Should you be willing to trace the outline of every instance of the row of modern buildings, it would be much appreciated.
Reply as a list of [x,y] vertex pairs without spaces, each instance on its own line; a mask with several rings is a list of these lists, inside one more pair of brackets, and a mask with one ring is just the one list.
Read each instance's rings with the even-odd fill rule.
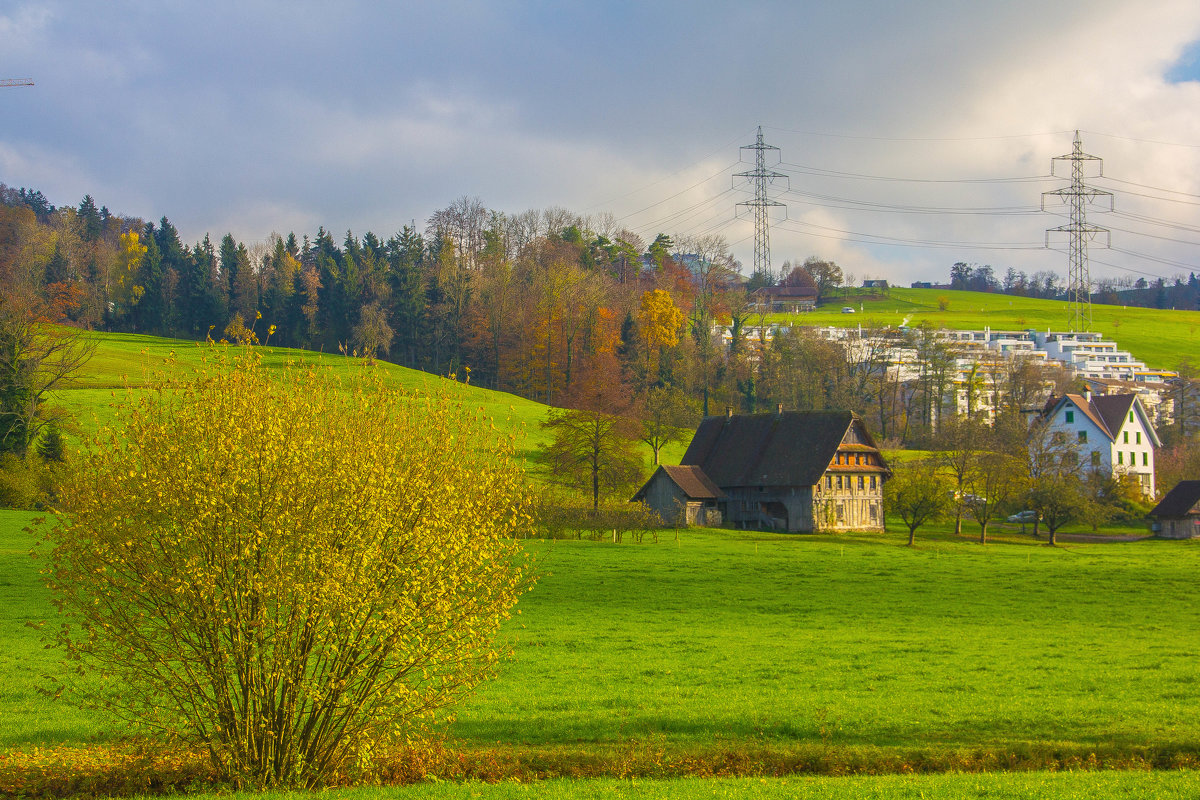
[[[1010,380],[1016,362],[1060,369],[1065,377],[1082,382],[1093,395],[1136,394],[1154,425],[1161,428],[1174,422],[1174,381],[1177,373],[1150,367],[1114,342],[1095,332],[1019,330],[951,330],[919,331],[905,327],[880,329],[829,327],[810,328],[816,335],[845,345],[849,359],[887,371],[888,378],[900,384],[915,386],[928,373],[928,342],[921,343],[921,336],[933,336],[945,361],[945,406],[938,412],[980,417],[990,421],[1009,400]],[[740,334],[751,342],[769,342],[787,326],[744,327]],[[1033,398],[1022,398],[1030,410],[1040,407],[1054,392],[1054,382],[1047,379]],[[717,328],[717,335],[730,343],[733,333],[727,328]]]

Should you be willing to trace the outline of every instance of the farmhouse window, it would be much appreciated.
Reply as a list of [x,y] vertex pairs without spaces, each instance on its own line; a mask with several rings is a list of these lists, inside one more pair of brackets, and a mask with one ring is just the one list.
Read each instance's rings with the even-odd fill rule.
[[1136,465],[1136,453],[1131,451],[1130,454],[1130,465],[1132,466]]
[[1142,442],[1142,435],[1140,431],[1135,434],[1136,438],[1136,444],[1141,444]]
[[873,491],[877,489],[877,478],[873,474],[870,478],[870,489]]
[[1087,430],[1079,430],[1078,433],[1078,443],[1087,443]]
[[1092,466],[1100,466],[1101,462],[1101,455],[1099,451],[1091,451],[1091,462]]
[[1142,454],[1142,462],[1143,466],[1148,466],[1148,455],[1145,451]]
[[1123,460],[1123,453],[1119,450],[1117,454],[1118,458],[1118,463],[1119,465],[1124,463]]
[[865,489],[865,477],[860,475],[858,478],[858,489],[861,491]]
[[833,486],[833,477],[830,475],[826,475],[826,489],[832,490]]
[[843,478],[840,474],[837,478],[837,489],[842,491],[843,487]]
[[871,522],[876,522],[878,518],[878,508],[876,504],[869,504],[869,514]]
[[1123,432],[1123,443],[1128,444],[1129,442],[1129,433],[1130,432],[1127,431]]
[[1134,422],[1134,412],[1130,410],[1129,415],[1129,420],[1130,422]]
[[1065,421],[1069,424],[1074,422],[1074,412],[1071,410],[1067,410],[1065,417]]

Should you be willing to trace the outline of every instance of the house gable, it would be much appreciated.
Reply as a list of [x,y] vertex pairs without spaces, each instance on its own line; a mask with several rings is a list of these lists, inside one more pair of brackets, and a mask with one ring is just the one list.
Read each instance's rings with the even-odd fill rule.
[[1137,396],[1133,394],[1085,396],[1066,394],[1047,403],[1042,415],[1051,429],[1066,435],[1071,443],[1077,445],[1085,467],[1104,470],[1108,474],[1119,473],[1132,476],[1141,484],[1143,493],[1154,496],[1154,449],[1161,445],[1150,419]]

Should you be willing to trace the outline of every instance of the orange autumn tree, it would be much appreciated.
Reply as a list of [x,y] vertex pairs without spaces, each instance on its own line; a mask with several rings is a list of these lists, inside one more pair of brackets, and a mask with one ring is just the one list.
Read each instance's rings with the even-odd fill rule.
[[508,439],[497,437],[483,419],[450,397],[409,395],[383,385],[371,370],[345,381],[301,365],[267,371],[251,349],[232,359],[219,357],[190,381],[174,380],[131,404],[118,428],[98,434],[62,493],[45,576],[65,621],[55,638],[71,661],[111,679],[85,685],[109,690],[94,700],[147,729],[167,732],[206,749],[221,777],[240,787],[318,786],[370,767],[372,753],[392,743],[420,741],[420,734],[489,673],[498,657],[492,640],[531,578],[516,540],[531,527],[531,494]]

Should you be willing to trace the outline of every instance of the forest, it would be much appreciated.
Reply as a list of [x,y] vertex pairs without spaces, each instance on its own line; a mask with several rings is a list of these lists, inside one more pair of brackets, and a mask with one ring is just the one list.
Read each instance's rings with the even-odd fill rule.
[[0,186],[0,274],[5,284],[36,300],[46,318],[91,330],[149,333],[198,340],[255,341],[387,361],[564,407],[655,419],[674,428],[727,407],[750,413],[782,404],[789,409],[854,408],[886,439],[918,434],[947,385],[947,375],[932,374],[917,394],[900,392],[876,354],[856,353],[794,327],[766,336],[767,311],[751,302],[753,289],[779,281],[811,284],[823,295],[844,280],[839,266],[814,256],[778,275],[754,275],[746,282],[723,237],[710,235],[674,240],[664,232],[647,242],[606,215],[587,219],[560,208],[506,215],[466,196],[430,216],[423,232],[409,226],[386,238],[370,233],[272,234],[264,242],[242,243],[229,234],[187,245],[165,215],[156,223],[114,214],[87,195],[77,206],[54,207],[39,191]]

